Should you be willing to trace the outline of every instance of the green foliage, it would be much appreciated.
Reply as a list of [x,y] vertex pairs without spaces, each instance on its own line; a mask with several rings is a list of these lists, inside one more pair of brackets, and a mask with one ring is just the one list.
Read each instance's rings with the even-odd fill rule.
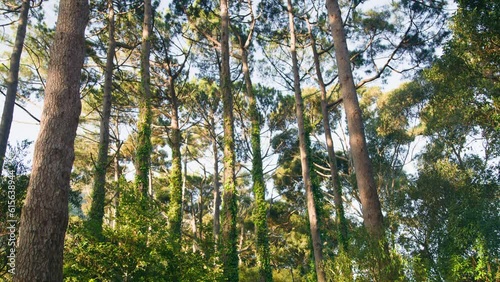
[[[65,248],[65,257],[64,272],[66,281],[120,281],[125,279],[135,281],[192,281],[213,281],[214,273],[210,262],[203,258],[199,253],[183,252],[176,252],[167,230],[164,226],[164,219],[160,206],[156,204],[150,204],[148,209],[144,209],[141,193],[130,184],[122,181],[120,191],[121,196],[116,229],[105,227],[103,233],[105,240],[98,241],[84,228],[81,220],[73,217],[70,222]],[[177,269],[180,265],[184,266],[181,273]],[[147,229],[142,228],[146,223],[150,227]],[[180,273],[181,277],[175,276]]]

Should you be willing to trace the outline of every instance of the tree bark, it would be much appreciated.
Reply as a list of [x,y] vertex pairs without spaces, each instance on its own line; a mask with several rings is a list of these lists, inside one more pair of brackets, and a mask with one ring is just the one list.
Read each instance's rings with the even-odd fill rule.
[[106,183],[106,172],[108,165],[108,158],[110,126],[112,95],[112,84],[114,64],[115,48],[116,45],[114,37],[115,32],[114,13],[113,0],[108,0],[108,34],[109,36],[108,43],[103,98],[102,113],[100,125],[99,149],[97,162],[94,171],[94,178],[92,200],[91,206],[89,214],[88,226],[97,238],[102,239],[103,220],[105,207]]
[[149,180],[149,172],[150,168],[152,147],[151,140],[151,132],[152,112],[150,82],[150,61],[149,63],[151,45],[150,38],[152,31],[152,13],[151,0],[144,0],[144,19],[142,27],[141,60],[141,91],[139,100],[138,140],[135,164],[136,170],[136,183],[137,187],[142,193],[144,198],[148,198]]
[[32,171],[25,203],[22,213],[20,226],[18,247],[19,251],[16,261],[16,273],[13,281],[63,281],[63,252],[65,232],[68,224],[68,198],[70,187],[70,176],[74,158],[74,143],[81,108],[80,93],[80,80],[84,57],[85,41],[84,34],[88,19],[89,5],[87,0],[61,0],[59,4],[59,12],[54,40],[51,51],[45,95],[44,106],[41,120],[40,131],[35,146]]
[[296,105],[296,111],[298,127],[300,155],[303,181],[306,193],[307,208],[311,234],[317,279],[317,281],[322,282],[326,281],[326,277],[323,268],[323,261],[322,246],[319,229],[316,209],[312,187],[309,162],[309,157],[307,151],[307,145],[304,118],[304,109],[300,85],[300,80],[296,48],[296,43],[294,19],[293,8],[291,0],[287,0],[287,5],[289,21],[290,37],[290,49],[292,60],[292,66],[294,78],[294,89]]
[[349,143],[353,160],[357,184],[359,190],[363,213],[364,224],[369,234],[377,239],[382,239],[384,235],[383,218],[379,199],[374,179],[372,165],[369,157],[367,148],[361,109],[360,109],[350,63],[350,59],[347,47],[339,5],[337,0],[327,0],[326,2],[329,18],[329,23],[335,46],[336,57],[338,68],[340,88],[346,113],[349,133]]
[[224,153],[224,175],[223,184],[224,188],[223,201],[223,209],[221,255],[223,266],[223,277],[225,281],[239,281],[238,265],[237,232],[236,226],[237,220],[237,195],[235,181],[235,154],[234,131],[233,98],[231,91],[231,79],[229,59],[230,54],[229,45],[229,23],[228,0],[220,0],[221,29],[221,64],[220,75],[221,91],[223,102]]
[[317,79],[321,94],[321,102],[322,118],[325,135],[325,139],[327,147],[328,159],[330,170],[330,179],[333,189],[334,200],[337,222],[339,230],[338,233],[338,239],[340,247],[347,251],[348,243],[348,231],[343,204],[342,195],[342,189],[340,179],[338,172],[337,164],[331,132],[329,120],[329,115],[326,88],[322,75],[319,57],[319,55],[317,51],[315,38],[312,32],[312,28],[308,20],[307,21],[311,43]]
[[6,82],[7,88],[6,96],[0,126],[0,175],[2,174],[3,166],[12,122],[16,97],[18,86],[18,80],[21,56],[23,48],[28,22],[28,17],[30,6],[30,0],[23,0],[20,11],[19,22],[17,29],[16,36],[10,60],[10,65],[8,77]]

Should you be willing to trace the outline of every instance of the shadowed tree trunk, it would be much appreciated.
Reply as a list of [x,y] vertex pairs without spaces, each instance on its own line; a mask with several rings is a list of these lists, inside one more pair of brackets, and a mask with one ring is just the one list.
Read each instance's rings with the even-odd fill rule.
[[311,234],[317,279],[320,282],[326,281],[325,273],[323,269],[323,261],[322,246],[319,229],[316,209],[312,187],[310,171],[310,167],[308,161],[307,145],[304,118],[304,109],[300,85],[300,80],[296,48],[296,43],[294,19],[293,8],[291,0],[287,0],[287,5],[289,21],[290,39],[290,49],[292,60],[292,66],[294,78],[294,89],[296,105],[296,111],[298,128],[300,153],[302,174],[303,181],[306,193],[307,208]]
[[135,164],[136,172],[136,184],[138,188],[142,193],[145,199],[148,195],[149,185],[149,173],[150,167],[152,146],[151,141],[151,132],[152,112],[150,82],[150,61],[149,63],[151,44],[150,40],[152,25],[152,13],[151,0],[144,0],[144,17],[142,29],[141,58],[141,87],[139,101],[138,141],[137,147]]
[[87,224],[90,229],[98,239],[102,237],[102,229],[105,206],[106,184],[106,172],[108,165],[108,158],[110,127],[111,108],[112,98],[112,85],[115,50],[116,43],[114,37],[115,30],[114,17],[114,9],[112,0],[108,0],[108,36],[109,34],[108,44],[104,87],[102,113],[100,124],[99,149],[97,162],[94,171],[94,178],[92,200],[91,207],[88,216],[89,218]]
[[326,4],[328,11],[330,28],[332,33],[334,44],[339,76],[340,90],[342,96],[347,119],[349,134],[349,143],[355,170],[357,186],[359,190],[363,216],[365,226],[369,234],[376,239],[382,239],[384,235],[383,218],[380,204],[374,179],[372,165],[369,157],[367,148],[361,109],[360,109],[350,63],[350,59],[347,47],[339,5],[337,0],[327,0]]
[[6,82],[7,90],[0,127],[0,175],[2,174],[2,170],[12,122],[16,97],[18,86],[18,80],[21,56],[23,48],[26,32],[28,21],[28,17],[30,6],[30,0],[23,0],[20,11],[19,22],[17,28],[16,36],[10,60],[9,74]]
[[68,198],[70,187],[70,176],[74,158],[74,143],[81,108],[80,93],[80,84],[81,70],[83,65],[85,44],[84,33],[87,24],[89,11],[89,5],[87,0],[60,0],[59,5],[59,12],[54,40],[51,50],[44,104],[39,134],[35,146],[32,171],[24,207],[22,213],[19,233],[18,252],[16,260],[16,273],[14,277],[14,281],[24,282],[29,281],[63,281],[63,252],[65,232],[68,224]]
[[338,234],[338,238],[340,245],[343,250],[347,250],[348,244],[348,234],[347,222],[345,218],[342,196],[342,189],[337,167],[337,163],[334,149],[329,120],[329,115],[326,88],[322,75],[318,51],[317,51],[315,38],[312,32],[311,24],[307,21],[311,43],[317,79],[321,94],[321,102],[322,118],[325,135],[325,139],[327,147],[329,167],[330,167],[330,179],[333,189],[336,217],[339,230]]
[[235,181],[235,154],[234,131],[233,98],[231,91],[231,80],[229,58],[230,54],[229,45],[229,25],[228,0],[220,0],[221,29],[221,66],[220,73],[221,93],[223,101],[223,117],[224,139],[223,145],[224,155],[223,204],[221,255],[223,266],[223,279],[226,281],[233,281],[235,282],[239,280],[238,266],[237,231],[236,227],[237,219],[237,195]]

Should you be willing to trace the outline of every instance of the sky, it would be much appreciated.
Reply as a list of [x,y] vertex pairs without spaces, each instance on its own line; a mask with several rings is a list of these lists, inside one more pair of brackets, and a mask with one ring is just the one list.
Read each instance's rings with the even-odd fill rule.
[[[14,144],[23,140],[34,140],[38,134],[40,125],[23,110],[17,106],[14,108],[14,118],[10,134],[9,141],[10,144]],[[43,1],[48,26],[54,25],[56,17],[56,0]],[[387,91],[395,88],[402,83],[402,77],[395,75],[389,79],[387,83],[383,84],[379,82],[370,84],[371,86],[380,85],[384,91]],[[40,119],[42,112],[42,101],[32,101],[34,102],[23,103],[23,105],[31,114]],[[1,55],[0,60],[1,64],[9,65],[9,55],[11,51],[11,47],[6,47],[4,44],[0,44],[0,51]],[[389,2],[390,1],[385,0],[383,1],[367,1],[367,7]],[[0,110],[3,110],[4,96],[0,94]],[[418,147],[421,147],[422,140],[418,140],[415,144],[416,151],[418,151]],[[415,169],[415,164],[409,164],[408,167],[411,171]],[[8,28],[4,28],[4,32],[9,32]],[[30,149],[33,150],[33,144]]]

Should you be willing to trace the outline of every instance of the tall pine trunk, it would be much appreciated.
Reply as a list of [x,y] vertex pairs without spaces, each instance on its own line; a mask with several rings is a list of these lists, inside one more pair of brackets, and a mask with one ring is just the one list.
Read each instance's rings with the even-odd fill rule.
[[19,22],[17,28],[16,36],[10,60],[9,74],[6,82],[7,88],[6,96],[0,126],[0,175],[2,174],[2,170],[12,122],[16,97],[18,86],[18,80],[21,56],[23,48],[28,22],[28,17],[30,6],[30,0],[23,0],[20,11]]
[[321,96],[321,102],[322,118],[325,135],[325,139],[327,147],[328,159],[330,171],[330,179],[333,189],[334,200],[336,215],[336,219],[338,226],[338,239],[340,247],[344,250],[347,250],[348,244],[348,231],[343,204],[342,195],[342,189],[339,175],[337,165],[330,125],[326,88],[322,74],[318,51],[317,51],[315,38],[313,34],[311,25],[308,20],[308,26],[312,50],[318,85],[319,85]]
[[230,54],[229,45],[229,23],[228,0],[220,0],[221,29],[221,66],[220,75],[221,91],[223,102],[223,123],[224,133],[223,148],[224,152],[223,207],[221,254],[223,266],[223,277],[225,281],[233,281],[235,282],[239,280],[238,266],[237,231],[236,227],[237,219],[237,194],[235,182],[235,154],[234,131],[233,98],[231,91],[231,79],[229,59]]
[[87,0],[60,0],[59,5],[59,12],[54,40],[51,51],[40,130],[35,146],[32,171],[24,207],[22,213],[19,233],[18,252],[16,260],[16,273],[13,281],[63,281],[63,257],[64,239],[68,221],[68,197],[70,189],[70,176],[74,158],[74,142],[81,110],[80,91],[81,70],[83,65],[85,44],[84,34],[88,19],[89,5]]
[[347,119],[349,134],[349,143],[355,171],[358,190],[359,190],[363,214],[364,224],[369,234],[376,239],[382,239],[384,235],[383,218],[380,203],[374,178],[372,165],[368,153],[362,117],[362,113],[359,104],[350,64],[350,59],[347,46],[340,9],[337,0],[326,0],[326,4],[328,11],[330,27],[334,43],[336,60],[337,60],[340,90],[342,96]]
[[151,101],[150,76],[150,61],[149,63],[151,45],[150,38],[152,31],[152,13],[151,0],[144,0],[144,18],[142,28],[141,59],[141,85],[139,101],[138,139],[135,164],[136,172],[136,184],[145,199],[148,197],[149,183],[149,174],[152,148],[151,139],[152,107]]
[[105,208],[105,199],[106,191],[105,187],[106,181],[106,172],[108,165],[108,158],[110,126],[112,95],[112,84],[114,64],[115,48],[116,45],[114,37],[115,31],[113,0],[108,0],[108,44],[103,97],[102,114],[100,124],[100,132],[98,157],[94,172],[94,178],[92,200],[91,207],[89,213],[88,226],[97,238],[102,238],[103,220]]
[[304,118],[304,109],[300,85],[300,80],[296,47],[296,41],[294,19],[293,8],[291,0],[287,0],[287,5],[289,21],[290,39],[290,49],[292,60],[292,66],[294,78],[294,89],[296,105],[296,111],[298,128],[300,153],[302,174],[303,181],[306,193],[307,208],[311,234],[317,279],[317,281],[322,282],[326,281],[325,273],[323,269],[323,261],[322,246],[314,197],[311,180],[308,152],[307,151],[307,145]]

